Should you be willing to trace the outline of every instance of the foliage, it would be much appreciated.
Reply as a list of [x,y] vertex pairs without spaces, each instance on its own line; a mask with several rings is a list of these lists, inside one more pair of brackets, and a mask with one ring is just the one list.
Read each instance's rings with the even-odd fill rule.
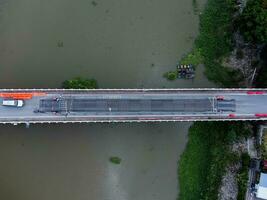
[[80,77],[75,78],[70,80],[65,80],[62,85],[63,88],[66,89],[95,89],[99,86],[97,86],[97,81],[94,79],[84,79]]
[[261,67],[258,73],[258,76],[256,78],[256,87],[267,88],[267,45],[265,45],[261,51],[260,60],[261,58]]
[[255,43],[267,42],[267,9],[266,11],[267,5],[267,1],[265,0],[249,0],[239,20],[238,21],[239,27],[246,40],[250,42],[257,42]]
[[117,157],[113,156],[115,157],[110,157],[110,159],[109,159],[111,163],[116,164],[120,164],[121,162],[121,158]]
[[230,152],[228,146],[232,141],[229,135],[234,133],[236,138],[247,136],[249,132],[244,123],[240,122],[196,122],[189,128],[189,140],[185,150],[182,155],[179,162],[179,169],[178,169],[180,189],[179,200],[204,199],[208,199],[210,200],[217,199],[218,189],[220,185],[222,177],[224,173],[225,166],[229,163],[237,162],[239,157],[237,155]]
[[249,153],[242,153],[241,157],[242,163],[242,167],[244,168],[248,168],[249,167],[250,157],[248,154]]
[[263,66],[262,67],[259,72],[259,74],[256,81],[256,86],[262,88],[267,88],[267,64],[266,64]]
[[165,77],[169,80],[173,80],[177,79],[177,72],[173,71],[171,71],[166,73],[165,72],[164,77]]
[[245,198],[247,187],[248,182],[248,178],[249,164],[250,158],[248,154],[249,153],[242,153],[241,158],[242,165],[240,170],[239,171],[237,176],[238,186],[238,193],[237,200],[244,200]]
[[211,80],[220,85],[227,87],[232,87],[236,86],[240,80],[240,76],[237,76],[238,72],[224,67],[221,64],[223,58],[229,54],[232,49],[232,34],[231,36],[233,30],[232,21],[233,12],[235,11],[234,4],[234,0],[208,0],[206,7],[203,13],[200,17],[200,33],[196,41],[196,48],[201,50],[201,52],[206,70],[205,71],[207,77]]
[[[205,64],[205,73],[208,79],[216,83],[221,86],[228,87],[238,87],[238,83],[243,79],[240,72],[236,70],[229,68],[224,67],[221,63],[226,56],[229,55],[233,47],[232,37],[232,33],[234,28],[233,17],[235,10],[236,12],[235,0],[208,0],[204,12],[200,16],[200,32],[195,42],[195,46],[192,52],[187,55],[181,59],[181,64],[193,64],[194,67],[200,64]],[[197,0],[192,0],[193,7],[196,7],[197,3]],[[239,54],[240,58],[243,55]],[[164,76],[167,77],[167,72]],[[171,76],[174,78],[174,75]]]
[[266,159],[267,159],[267,133],[265,132],[264,131],[262,139],[262,143],[260,147],[260,149],[262,153],[263,158]]
[[183,58],[182,58],[180,63],[183,65],[187,65],[192,64],[194,66],[196,66],[203,63],[203,58],[201,54],[201,49],[199,48],[194,48],[192,52],[188,54]]

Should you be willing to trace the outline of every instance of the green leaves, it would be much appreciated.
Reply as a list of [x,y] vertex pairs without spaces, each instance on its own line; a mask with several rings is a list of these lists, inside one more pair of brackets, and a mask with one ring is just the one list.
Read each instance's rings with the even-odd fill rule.
[[243,32],[244,38],[245,36],[246,41],[251,42],[258,43],[267,42],[267,9],[266,11],[267,4],[267,0],[249,0],[239,20],[239,27],[242,34]]
[[76,77],[76,78],[69,80],[65,80],[62,85],[63,88],[66,89],[95,89],[99,86],[97,86],[97,81],[94,79],[84,79],[80,77]]

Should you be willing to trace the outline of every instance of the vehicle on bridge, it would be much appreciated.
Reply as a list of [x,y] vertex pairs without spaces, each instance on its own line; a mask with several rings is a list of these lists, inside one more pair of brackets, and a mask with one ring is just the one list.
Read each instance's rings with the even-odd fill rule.
[[3,106],[18,107],[22,107],[24,105],[24,101],[23,100],[9,99],[3,99],[2,104]]

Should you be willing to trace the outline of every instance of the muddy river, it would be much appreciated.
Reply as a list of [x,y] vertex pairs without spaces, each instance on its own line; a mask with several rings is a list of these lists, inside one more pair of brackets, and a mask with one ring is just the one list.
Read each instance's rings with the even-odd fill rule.
[[[79,76],[97,79],[101,88],[151,88],[174,87],[210,87],[214,86],[205,79],[202,68],[198,68],[195,80],[180,80],[169,82],[162,77],[163,73],[174,69],[177,61],[192,48],[194,40],[198,33],[198,14],[206,0],[197,0],[197,6],[189,0],[93,0],[0,0],[0,88],[53,88],[60,87],[63,80]],[[29,127],[0,125],[0,199],[13,200],[149,200],[175,200],[178,192],[177,171],[177,162],[186,144],[188,123],[126,123],[124,124],[77,124],[55,125],[33,125]],[[119,166],[109,162],[110,156],[118,156],[123,160]],[[196,6],[200,9],[196,13]]]

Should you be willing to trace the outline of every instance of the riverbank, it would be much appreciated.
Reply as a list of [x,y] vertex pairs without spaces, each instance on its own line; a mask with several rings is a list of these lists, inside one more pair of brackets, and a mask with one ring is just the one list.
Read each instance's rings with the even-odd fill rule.
[[218,191],[222,181],[222,177],[226,171],[226,167],[234,163],[236,164],[240,159],[240,155],[231,151],[231,145],[235,142],[249,135],[250,133],[249,128],[246,123],[238,122],[196,122],[189,128],[189,138],[187,146],[180,159],[178,172],[179,176],[180,189],[179,200],[200,199],[207,199],[212,200],[218,199]]
[[181,59],[181,64],[193,64],[195,65],[204,64],[205,68],[205,74],[207,78],[215,83],[221,87],[236,87],[242,79],[238,70],[231,68],[223,66],[222,63],[225,57],[229,56],[233,48],[233,39],[232,33],[234,29],[233,20],[234,14],[237,8],[233,1],[222,1],[208,0],[206,6],[204,10],[200,15],[200,32],[195,42],[194,48],[191,52]]
[[[198,122],[193,124],[189,130],[188,143],[185,150],[180,159],[178,171],[179,177],[180,189],[179,200],[204,199],[214,200],[217,199],[240,199],[245,194],[244,190],[248,171],[242,160],[245,150],[241,149],[234,151],[232,147],[244,140],[244,138],[250,134],[249,128],[249,123],[227,122],[220,123],[216,122]],[[200,17],[200,32],[195,42],[193,51],[181,60],[182,63],[188,63],[193,62],[196,64],[204,64],[205,68],[205,74],[209,80],[214,82],[221,87],[240,87],[244,86],[244,76],[239,68],[231,67],[225,65],[226,62],[236,50],[236,38],[233,37],[233,33],[237,31],[234,26],[234,22],[240,8],[237,1],[224,1],[208,0],[204,11]],[[230,196],[224,195],[230,192],[234,192]],[[231,184],[227,178],[228,174],[231,179]],[[231,187],[232,191],[226,190]],[[227,184],[223,184],[226,179]]]

